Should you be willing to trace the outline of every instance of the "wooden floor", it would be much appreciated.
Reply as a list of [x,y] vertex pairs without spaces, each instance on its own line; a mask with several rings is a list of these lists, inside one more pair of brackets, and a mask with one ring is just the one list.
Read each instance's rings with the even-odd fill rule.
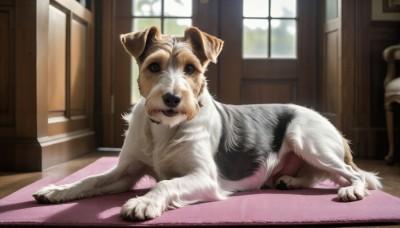
[[98,151],[89,153],[77,158],[50,168],[42,172],[15,173],[10,173],[0,172],[0,199],[23,187],[38,180],[47,176],[56,174],[62,178],[67,176],[73,173],[91,163],[97,159],[103,156],[118,156],[118,152],[109,152]]
[[[55,174],[63,176],[67,176],[91,163],[100,157],[105,156],[118,156],[118,152],[109,152],[97,151],[95,152],[89,153],[78,158],[61,164],[48,169],[42,172],[18,173],[8,173],[0,172],[0,198],[2,198],[21,188],[34,182],[44,177]],[[365,170],[379,172],[379,176],[382,177],[382,182],[384,186],[384,191],[400,198],[400,164],[396,164],[391,166],[386,165],[384,161],[370,160],[355,160],[356,164],[361,168]],[[384,226],[387,227],[400,227],[398,226]]]

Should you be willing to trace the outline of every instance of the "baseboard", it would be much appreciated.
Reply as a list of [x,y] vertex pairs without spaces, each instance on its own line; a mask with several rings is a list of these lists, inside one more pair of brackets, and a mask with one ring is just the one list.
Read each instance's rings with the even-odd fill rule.
[[42,161],[41,170],[44,170],[48,168],[66,161],[70,160],[86,153],[91,152],[95,150],[95,139],[94,132],[90,130],[83,130],[70,133],[43,138],[39,139],[42,149]]
[[96,149],[95,142],[95,133],[91,130],[88,129],[64,134],[36,139],[17,139],[5,141],[0,141],[0,171],[13,172],[33,172],[42,171],[48,168],[66,161],[70,160],[86,153],[92,152]]

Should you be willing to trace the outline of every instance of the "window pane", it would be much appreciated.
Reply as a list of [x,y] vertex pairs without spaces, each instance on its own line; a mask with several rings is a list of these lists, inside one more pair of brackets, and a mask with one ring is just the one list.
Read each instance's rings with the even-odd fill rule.
[[190,19],[165,19],[164,22],[164,33],[166,34],[173,35],[182,36],[184,32],[187,27],[191,26],[192,22],[192,20]]
[[269,0],[243,0],[243,16],[246,17],[268,17],[268,13],[269,11],[268,6],[269,8],[268,1]]
[[136,104],[140,97],[140,94],[137,81],[138,77],[139,70],[135,59],[133,58],[131,58],[131,104]]
[[271,58],[296,58],[296,39],[297,35],[296,20],[284,20],[273,19],[271,22]]
[[268,58],[268,19],[244,19],[243,22],[243,58]]
[[132,12],[134,16],[160,16],[161,14],[161,0],[132,0],[133,12]]
[[192,16],[192,0],[165,0],[164,5],[164,12],[165,16],[173,16],[188,17]]
[[133,20],[132,31],[140,31],[145,29],[153,25],[158,27],[159,29],[161,26],[161,19],[157,18],[137,18]]
[[288,17],[292,18],[296,17],[296,0],[271,0],[271,17]]
[[328,21],[334,19],[338,17],[338,1],[336,0],[326,0],[325,3],[325,9],[326,21]]

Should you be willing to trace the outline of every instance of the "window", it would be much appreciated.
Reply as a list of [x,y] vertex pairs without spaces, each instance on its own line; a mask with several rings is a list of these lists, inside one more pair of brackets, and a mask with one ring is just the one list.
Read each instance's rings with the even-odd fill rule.
[[[138,31],[143,30],[150,26],[154,25],[160,28],[163,33],[171,35],[177,35],[181,36],[186,28],[192,25],[192,0],[132,0],[132,17],[133,15],[132,31]],[[132,76],[131,103],[135,103],[140,97],[139,91],[137,87],[138,69],[137,65],[134,59],[132,58],[131,68]]]
[[244,59],[257,58],[297,58],[296,48],[297,50],[297,13],[296,0],[243,0],[243,37],[242,54]]
[[192,24],[192,0],[133,0],[133,10],[132,8],[133,19],[132,30],[135,31],[142,30],[152,25],[155,25],[161,28],[162,32],[167,34],[174,35],[181,35],[186,28]]

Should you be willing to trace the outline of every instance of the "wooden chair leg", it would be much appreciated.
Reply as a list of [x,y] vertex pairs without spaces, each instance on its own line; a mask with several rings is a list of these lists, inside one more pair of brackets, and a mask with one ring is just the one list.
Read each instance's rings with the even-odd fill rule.
[[390,110],[386,110],[386,116],[387,128],[388,140],[388,144],[389,148],[388,153],[385,157],[385,161],[388,163],[392,163],[394,158],[393,159],[394,147],[394,139],[393,120],[393,112]]

